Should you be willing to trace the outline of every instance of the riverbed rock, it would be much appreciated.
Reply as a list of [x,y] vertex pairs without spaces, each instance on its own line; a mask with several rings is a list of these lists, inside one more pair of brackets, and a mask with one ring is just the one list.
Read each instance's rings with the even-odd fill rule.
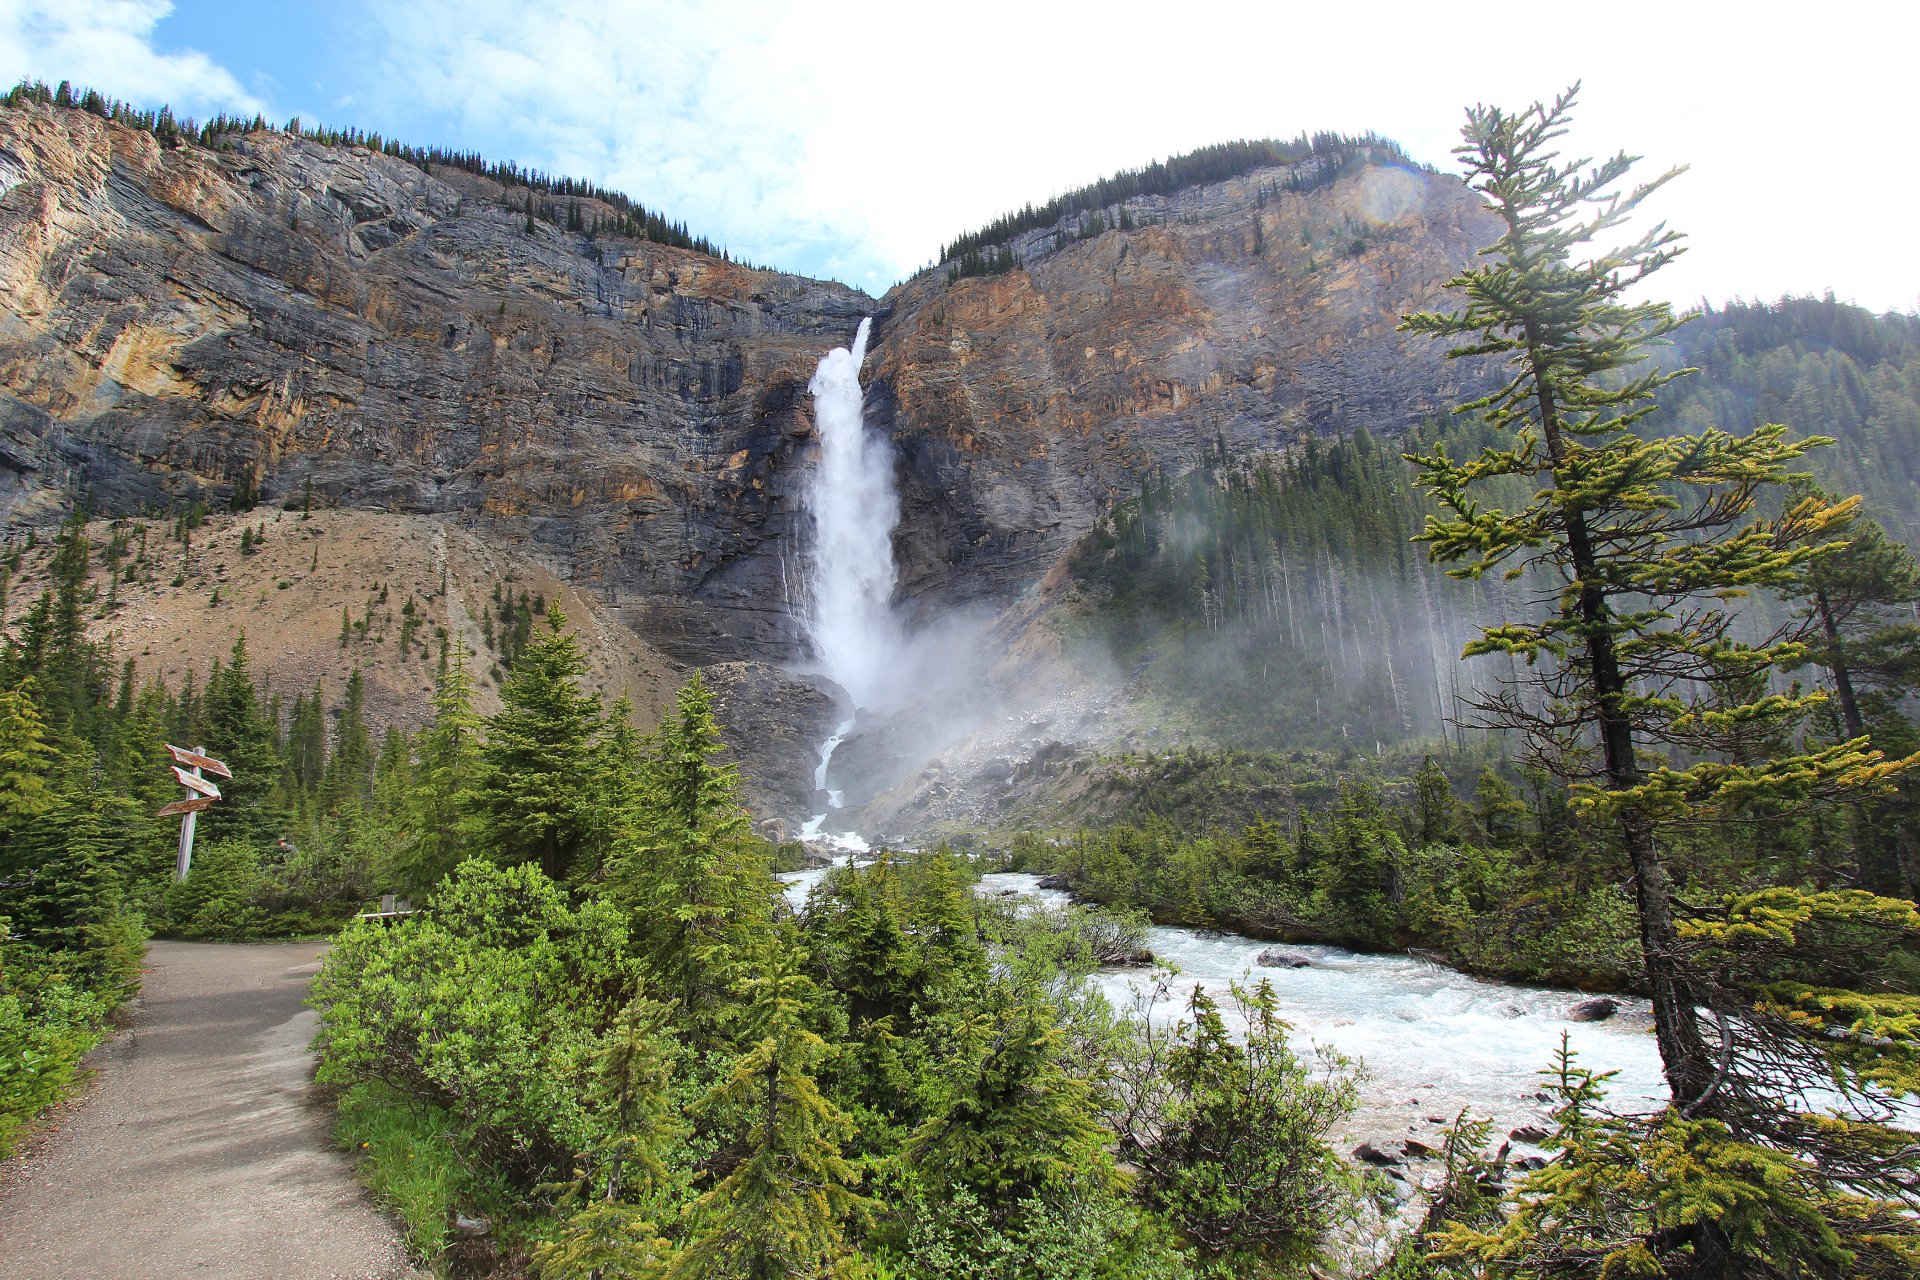
[[1384,1149],[1373,1140],[1366,1140],[1357,1145],[1352,1152],[1353,1158],[1363,1163],[1380,1168],[1388,1168],[1400,1166],[1403,1162],[1402,1158]]
[[1548,1138],[1548,1131],[1542,1127],[1530,1124],[1516,1127],[1509,1131],[1509,1136],[1512,1140],[1532,1145],[1536,1145]]
[[1402,1154],[1409,1159],[1419,1159],[1423,1160],[1435,1158],[1439,1153],[1438,1149],[1426,1143],[1414,1138],[1409,1138],[1402,1141]]
[[1619,1011],[1619,1005],[1614,999],[1601,997],[1583,1001],[1575,1005],[1567,1014],[1567,1021],[1585,1023],[1604,1021],[1614,1016]]
[[1275,948],[1262,950],[1256,957],[1256,962],[1260,967],[1291,969],[1312,967],[1312,960],[1295,952]]

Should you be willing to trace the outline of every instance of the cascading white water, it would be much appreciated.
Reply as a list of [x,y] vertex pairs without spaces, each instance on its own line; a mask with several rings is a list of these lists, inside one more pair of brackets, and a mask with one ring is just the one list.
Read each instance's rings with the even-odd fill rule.
[[[822,672],[848,692],[856,710],[872,707],[885,696],[901,645],[901,629],[890,604],[897,574],[891,540],[899,514],[891,448],[884,438],[867,430],[862,415],[863,392],[858,378],[872,323],[862,319],[851,348],[836,348],[822,358],[810,383],[821,452],[808,487],[807,501],[814,525],[809,582],[811,592],[810,635]],[[834,749],[853,730],[851,718],[821,745],[815,788],[828,794],[828,812],[816,813],[802,829],[802,838],[818,838],[831,811],[840,807],[839,793],[826,790],[826,773]],[[847,848],[865,848],[856,836],[840,835],[833,842]]]
[[858,708],[870,707],[884,691],[900,646],[900,627],[890,604],[896,577],[891,538],[899,516],[892,450],[885,438],[865,429],[859,373],[870,331],[870,320],[862,319],[851,349],[837,347],[822,359],[810,383],[821,452],[808,489],[808,504],[815,521],[811,571],[812,605],[811,636],[823,672],[846,690]]

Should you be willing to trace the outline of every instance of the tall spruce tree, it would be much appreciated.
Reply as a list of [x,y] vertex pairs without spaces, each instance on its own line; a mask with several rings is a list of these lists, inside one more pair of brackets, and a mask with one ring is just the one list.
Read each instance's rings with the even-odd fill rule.
[[636,908],[645,953],[663,994],[675,998],[691,1023],[708,1029],[726,1003],[717,1000],[738,980],[744,961],[756,952],[771,915],[775,886],[765,857],[752,838],[749,817],[739,803],[737,769],[714,758],[723,751],[709,693],[697,673],[677,695],[676,706],[658,728],[642,766],[637,794],[611,873],[616,896]]
[[854,1275],[854,1255],[844,1233],[847,1219],[866,1215],[872,1204],[854,1190],[861,1174],[842,1149],[855,1134],[851,1120],[821,1091],[816,1077],[834,1051],[808,1024],[819,990],[801,971],[798,939],[788,938],[766,948],[759,975],[742,983],[748,1002],[741,1027],[745,1046],[726,1077],[709,1092],[702,1105],[712,1114],[738,1117],[745,1125],[734,1144],[741,1156],[724,1178],[702,1196],[692,1210],[693,1231],[664,1275],[674,1280],[738,1277],[742,1280],[775,1280],[782,1277]]
[[[204,744],[210,753],[228,764],[234,776],[218,784],[224,798],[201,816],[200,831],[204,839],[241,838],[260,844],[270,843],[282,833],[287,819],[275,793],[281,770],[278,730],[261,704],[244,633],[235,638],[226,666],[216,664],[210,673],[204,699]],[[179,745],[200,745],[196,742],[175,740]]]
[[474,792],[483,843],[494,858],[506,866],[534,862],[552,879],[565,880],[593,830],[590,807],[594,744],[600,728],[599,704],[578,686],[587,666],[577,643],[565,628],[565,618],[556,602],[546,613],[547,632],[518,655],[501,689],[502,709],[488,720],[479,781]]
[[416,738],[416,773],[408,795],[408,831],[393,855],[391,870],[394,886],[405,893],[424,895],[472,853],[479,838],[478,822],[470,804],[480,765],[480,719],[474,708],[475,688],[463,644],[457,648],[436,683],[433,720]]
[[[1740,641],[1727,601],[1753,590],[1788,590],[1808,563],[1833,552],[1853,504],[1800,495],[1774,520],[1755,514],[1816,439],[1793,442],[1778,424],[1737,437],[1715,429],[1648,439],[1633,430],[1673,373],[1648,363],[1645,352],[1679,323],[1666,304],[1625,299],[1680,251],[1677,235],[1659,226],[1618,249],[1598,248],[1671,173],[1620,193],[1634,159],[1562,161],[1555,144],[1566,133],[1578,86],[1545,107],[1470,110],[1458,155],[1503,231],[1483,262],[1450,281],[1461,307],[1407,316],[1402,329],[1455,342],[1449,356],[1503,360],[1505,381],[1456,411],[1478,414],[1507,440],[1460,462],[1440,452],[1410,458],[1441,507],[1420,537],[1454,576],[1476,578],[1493,570],[1539,583],[1530,616],[1486,627],[1465,652],[1522,658],[1534,687],[1509,686],[1482,704],[1492,722],[1523,731],[1539,761],[1573,781],[1579,808],[1618,843],[1630,867],[1645,972],[1671,1104],[1643,1128],[1646,1152],[1679,1151],[1663,1170],[1614,1185],[1647,1196],[1604,1223],[1575,1211],[1517,1250],[1487,1245],[1479,1258],[1536,1274],[1604,1274],[1722,1276],[1794,1274],[1803,1261],[1902,1257],[1899,1206],[1920,1204],[1914,1153],[1886,1124],[1885,1094],[1920,1089],[1920,1007],[1908,996],[1847,990],[1836,940],[1857,929],[1862,947],[1884,954],[1920,934],[1912,904],[1860,895],[1770,889],[1681,914],[1663,852],[1674,832],[1718,821],[1762,798],[1771,806],[1802,805],[1875,786],[1915,761],[1887,762],[1862,738],[1765,759],[1732,759],[1728,739],[1763,726],[1785,740],[1823,697],[1796,690],[1750,695],[1757,678],[1800,659],[1807,649],[1790,634]],[[1534,491],[1517,511],[1482,505],[1487,487],[1520,479]],[[1838,1088],[1837,1115],[1809,1115],[1807,1098]],[[1784,1159],[1795,1171],[1791,1187],[1765,1172]],[[1708,1210],[1741,1199],[1748,1221]],[[1803,1248],[1808,1217],[1826,1233]],[[1559,1194],[1539,1181],[1521,1199]]]

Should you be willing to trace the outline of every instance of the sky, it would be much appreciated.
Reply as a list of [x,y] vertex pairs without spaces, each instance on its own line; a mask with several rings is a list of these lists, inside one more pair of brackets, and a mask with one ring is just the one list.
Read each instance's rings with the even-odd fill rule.
[[1209,142],[1325,131],[1382,133],[1445,172],[1468,104],[1518,108],[1583,82],[1569,155],[1642,154],[1645,176],[1684,163],[1690,170],[1655,197],[1646,214],[1688,234],[1689,253],[1659,275],[1655,290],[1679,305],[1829,292],[1875,310],[1920,310],[1920,162],[1912,154],[1911,52],[1920,45],[1920,4],[1845,0],[1791,7],[1766,0],[1488,6],[1220,1],[1190,5],[982,0],[954,6],[794,0],[283,0],[0,0],[0,79],[66,80],[182,116],[237,111],[368,129],[418,145],[441,145],[617,188],[752,262],[849,283],[875,294],[934,259],[941,243],[1023,205]]

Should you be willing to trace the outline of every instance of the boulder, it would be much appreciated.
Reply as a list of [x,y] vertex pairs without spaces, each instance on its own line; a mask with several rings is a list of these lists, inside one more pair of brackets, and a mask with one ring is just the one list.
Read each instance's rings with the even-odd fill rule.
[[1618,1012],[1619,1004],[1611,998],[1600,997],[1583,1001],[1575,1005],[1567,1014],[1567,1020],[1572,1022],[1587,1023],[1603,1021],[1612,1017]]
[[1528,1124],[1520,1126],[1510,1130],[1509,1137],[1515,1141],[1535,1145],[1545,1140],[1548,1135],[1547,1131],[1540,1126]]
[[1403,1164],[1402,1158],[1383,1150],[1371,1140],[1367,1140],[1354,1147],[1352,1154],[1354,1159],[1378,1168],[1389,1168]]
[[1263,967],[1295,969],[1313,966],[1311,960],[1297,953],[1278,948],[1272,948],[1260,952],[1256,958],[1256,963]]

